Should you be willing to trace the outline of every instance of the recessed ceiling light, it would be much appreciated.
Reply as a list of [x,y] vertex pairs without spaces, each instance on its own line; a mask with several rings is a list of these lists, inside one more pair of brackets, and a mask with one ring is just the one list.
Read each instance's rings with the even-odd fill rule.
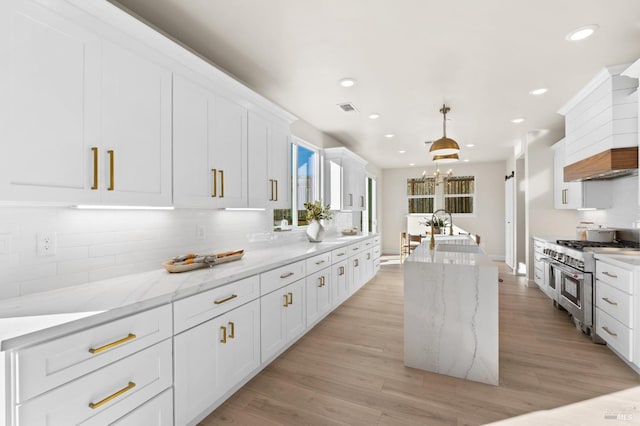
[[377,119],[381,116],[380,115],[379,113],[373,113],[369,115],[369,118],[373,120]]
[[406,150],[399,150],[398,153],[402,154],[406,153]]
[[415,163],[409,163],[409,166],[415,166]]
[[387,133],[389,134],[385,134],[384,137],[387,138],[391,138],[395,137],[395,134],[391,133]]
[[351,78],[345,78],[341,80],[339,82],[342,87],[351,87],[355,85],[355,80]]
[[475,146],[475,144],[466,144],[465,146],[470,148]]
[[590,24],[592,25],[587,25],[576,29],[569,33],[565,38],[566,40],[571,41],[577,41],[585,39],[589,37],[595,33],[599,27],[599,26],[595,24]]
[[464,159],[463,162],[468,162],[471,160],[468,159]]
[[537,96],[541,95],[547,92],[549,90],[546,88],[539,88],[529,91],[529,94]]
[[511,120],[511,122],[516,124],[521,123],[525,121],[525,118],[521,117],[517,118],[515,118]]

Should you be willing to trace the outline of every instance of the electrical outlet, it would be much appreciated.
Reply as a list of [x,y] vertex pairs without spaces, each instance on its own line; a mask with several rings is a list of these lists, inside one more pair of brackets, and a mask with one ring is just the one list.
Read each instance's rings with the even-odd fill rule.
[[204,225],[200,224],[196,225],[196,239],[199,240],[204,240],[206,235],[205,234],[205,229]]
[[53,256],[56,254],[57,244],[57,237],[55,232],[41,232],[37,234],[37,256],[41,257],[46,256]]

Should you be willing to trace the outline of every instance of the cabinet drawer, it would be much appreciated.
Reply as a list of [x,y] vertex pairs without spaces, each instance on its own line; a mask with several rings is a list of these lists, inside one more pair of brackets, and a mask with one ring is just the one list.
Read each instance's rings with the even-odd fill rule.
[[367,250],[373,247],[376,243],[375,243],[373,238],[371,238],[361,242],[360,248],[361,246],[361,250]]
[[373,238],[373,241],[375,245],[380,245],[381,239],[381,237],[379,236],[377,236]]
[[545,244],[541,242],[534,240],[534,251],[538,252],[538,253],[542,254],[545,247]]
[[377,244],[375,245],[374,246],[372,250],[374,260],[375,259],[379,258],[381,254],[381,248],[379,244]]
[[162,393],[126,415],[115,422],[110,424],[110,426],[173,426],[173,393],[171,388]]
[[305,274],[305,259],[297,262],[286,265],[261,274],[260,275],[260,294],[263,295],[275,290],[300,279],[304,278]]
[[352,256],[359,254],[361,251],[361,245],[360,243],[356,243],[348,246],[347,247],[347,254],[349,257]]
[[608,344],[628,360],[632,360],[632,352],[631,348],[632,338],[632,330],[627,327],[597,307],[596,310],[596,328],[597,335],[604,339]]
[[80,424],[89,425],[101,425],[120,418],[172,385],[172,346],[170,338],[162,342],[68,383],[52,391],[18,406],[16,411],[18,424],[31,425],[63,426]]
[[598,260],[596,262],[596,278],[601,281],[611,284],[612,286],[632,295],[633,273],[631,270],[627,270],[615,265],[612,265],[602,261]]
[[331,258],[332,264],[345,260],[348,256],[348,250],[346,246],[341,248],[333,250],[331,253]]
[[260,295],[259,276],[255,275],[184,299],[178,301],[174,303],[174,323],[175,335],[187,329],[204,322],[212,318],[259,297]]
[[596,306],[626,326],[631,328],[632,320],[632,296],[631,296],[597,279],[596,284]]
[[306,275],[312,274],[330,265],[331,263],[331,252],[328,252],[306,259]]
[[46,391],[129,355],[172,335],[172,322],[171,305],[165,305],[160,307],[120,319],[48,342],[20,350],[16,354],[17,378],[16,401],[20,403]]

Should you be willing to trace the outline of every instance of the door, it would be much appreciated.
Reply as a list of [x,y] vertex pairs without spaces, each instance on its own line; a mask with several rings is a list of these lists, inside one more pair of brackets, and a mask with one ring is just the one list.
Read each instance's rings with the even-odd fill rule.
[[515,200],[514,195],[514,184],[515,178],[511,177],[505,181],[505,262],[509,268],[514,269],[515,265],[514,252],[515,246],[514,209]]
[[14,200],[56,202],[98,202],[98,191],[91,191],[94,170],[91,146],[96,147],[99,141],[100,41],[96,35],[53,11],[29,1],[3,0],[0,4],[0,49],[3,53],[3,64],[0,68],[0,168],[0,191],[3,200]]

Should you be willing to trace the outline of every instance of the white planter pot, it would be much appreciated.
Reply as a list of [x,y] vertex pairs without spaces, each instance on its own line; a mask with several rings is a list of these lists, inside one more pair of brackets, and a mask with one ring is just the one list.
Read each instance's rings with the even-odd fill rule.
[[315,221],[311,221],[307,227],[306,232],[309,242],[320,242],[323,240],[324,232],[324,228],[320,222],[313,220]]

